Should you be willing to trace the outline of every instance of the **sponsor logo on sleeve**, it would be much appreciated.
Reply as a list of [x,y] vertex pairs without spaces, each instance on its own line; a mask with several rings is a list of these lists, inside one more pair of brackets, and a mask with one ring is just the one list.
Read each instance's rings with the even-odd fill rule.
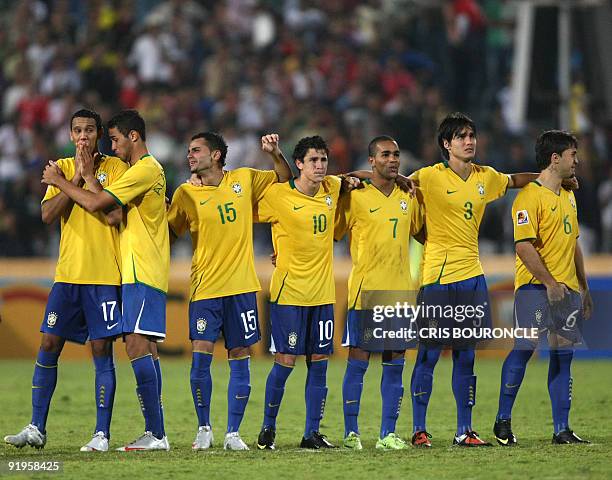
[[529,224],[529,218],[527,210],[521,210],[516,212],[516,224],[518,225],[522,225]]

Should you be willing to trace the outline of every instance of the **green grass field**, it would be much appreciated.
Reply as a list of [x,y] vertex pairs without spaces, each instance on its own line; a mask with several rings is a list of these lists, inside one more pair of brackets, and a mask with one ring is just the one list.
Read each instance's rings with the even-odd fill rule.
[[[416,475],[420,478],[539,478],[612,478],[612,363],[603,361],[577,362],[573,365],[574,391],[571,424],[578,434],[593,441],[591,445],[554,446],[550,444],[552,432],[550,406],[546,384],[546,362],[532,360],[515,407],[513,427],[521,445],[514,448],[462,449],[450,447],[455,425],[455,406],[450,384],[451,363],[448,359],[441,360],[436,370],[435,384],[428,417],[428,427],[433,436],[434,448],[427,451],[412,449],[393,452],[379,452],[374,449],[379,427],[381,404],[379,396],[380,362],[374,358],[365,379],[360,419],[360,428],[365,450],[353,452],[340,449],[325,451],[305,451],[297,448],[304,425],[304,390],[305,366],[301,363],[289,379],[278,421],[277,451],[223,452],[222,447],[226,416],[227,361],[213,362],[214,385],[212,417],[216,446],[208,452],[192,452],[190,448],[197,426],[189,385],[189,362],[163,359],[166,428],[172,448],[170,452],[85,454],[78,450],[88,440],[95,423],[95,407],[93,403],[93,368],[88,364],[65,362],[60,364],[59,378],[47,426],[48,442],[45,450],[35,451],[29,447],[19,450],[4,444],[0,448],[0,463],[17,460],[64,461],[61,478],[203,478],[268,479],[283,477],[293,480],[304,478],[378,478]],[[19,431],[30,420],[30,393],[32,361],[3,361],[0,365],[0,432],[2,436]],[[144,428],[136,397],[132,372],[128,363],[119,363],[117,372],[118,384],[112,427],[111,447],[117,447],[139,436]],[[483,438],[493,440],[491,429],[496,410],[501,362],[497,360],[479,360],[476,365],[478,377],[478,393],[473,425]],[[338,360],[330,363],[328,379],[329,395],[321,431],[339,446],[343,435],[341,391],[345,362]],[[271,361],[259,360],[252,363],[252,395],[241,430],[242,437],[250,446],[254,443],[261,424],[265,381]],[[411,426],[410,396],[407,392],[396,432],[408,439]],[[407,391],[413,362],[409,360],[403,376]]]

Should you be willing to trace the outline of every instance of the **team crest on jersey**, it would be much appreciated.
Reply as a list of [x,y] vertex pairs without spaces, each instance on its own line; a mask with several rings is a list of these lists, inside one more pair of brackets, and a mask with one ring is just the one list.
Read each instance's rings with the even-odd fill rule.
[[535,321],[537,325],[541,325],[542,321],[542,311],[539,309],[538,308],[535,312]]
[[232,189],[239,197],[243,192],[240,182],[234,182],[232,185]]
[[100,184],[105,184],[109,175],[106,172],[102,171],[99,172],[98,172],[96,177],[98,180]]
[[326,205],[330,208],[332,207],[332,202],[333,204],[332,197],[329,195],[328,194],[325,198]]
[[529,218],[527,210],[521,210],[516,212],[516,224],[518,225],[522,225],[529,224]]
[[55,325],[57,321],[58,317],[56,312],[49,312],[48,316],[47,317],[47,323],[48,327],[53,328]]
[[205,331],[207,325],[207,321],[203,318],[198,318],[196,322],[196,326],[197,332],[201,334],[202,333]]
[[288,336],[288,344],[290,348],[295,348],[297,341],[298,338],[297,333],[293,332],[291,332]]
[[569,197],[569,201],[574,210],[576,210],[576,205],[575,200],[571,197]]
[[403,199],[401,199],[399,204],[402,211],[402,213],[407,213],[407,209],[408,205],[406,201]]
[[479,182],[477,184],[478,193],[482,196],[486,195],[485,194],[485,188],[483,183]]

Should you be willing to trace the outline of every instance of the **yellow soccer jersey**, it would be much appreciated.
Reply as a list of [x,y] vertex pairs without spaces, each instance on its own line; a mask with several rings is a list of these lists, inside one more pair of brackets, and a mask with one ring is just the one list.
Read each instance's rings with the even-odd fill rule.
[[[563,283],[569,288],[575,291],[579,291],[579,286],[574,259],[576,244],[579,233],[576,202],[573,192],[561,189],[559,195],[535,181],[525,186],[518,194],[513,204],[512,212],[515,242],[531,241],[546,267],[557,282]],[[523,285],[531,283],[542,283],[534,277],[517,255],[516,260],[516,267],[515,290]]]
[[[119,238],[119,230],[115,227],[108,225],[103,212],[89,213],[78,204],[74,203],[68,215],[60,217],[61,231],[59,254],[54,281],[77,284],[112,285],[121,285]],[[127,164],[116,157],[108,156],[103,156],[101,161],[94,174],[103,188],[115,183],[128,168]],[[66,179],[70,180],[74,177],[75,171],[74,157],[59,159],[57,162]],[[61,192],[57,187],[49,186],[43,199],[43,203],[53,198]]]
[[120,239],[122,262],[122,284],[142,283],[166,293],[168,288],[169,261],[170,257],[168,227],[165,202],[166,182],[163,168],[153,156],[146,154],[117,181],[105,190],[114,197],[116,202],[122,206],[127,206],[127,224],[121,232]]
[[181,236],[189,229],[194,252],[192,262],[190,300],[194,301],[233,295],[260,290],[260,285],[255,271],[254,262],[252,225],[253,221],[253,207],[262,196],[266,188],[277,180],[275,171],[263,171],[247,168],[241,168],[225,173],[219,186],[202,186],[198,187],[185,183],[176,190],[168,214],[168,220],[170,227],[176,236]]
[[364,291],[412,291],[418,286],[411,277],[409,248],[410,236],[416,234],[422,227],[419,206],[416,200],[396,186],[388,197],[384,194],[367,179],[363,188],[353,190],[342,197],[338,208],[335,235],[336,240],[340,240],[348,229],[353,268],[349,278],[349,291],[348,306],[352,309],[362,309],[362,299],[360,293]]
[[333,273],[333,242],[335,213],[337,206],[341,183],[340,178],[333,176],[326,176],[315,196],[311,197],[300,192],[296,187],[293,179],[286,183],[278,183],[269,187],[256,207],[254,214],[256,221],[271,223],[274,250],[277,255],[276,266],[271,279],[270,294],[271,301],[282,305],[311,306],[335,303],[335,287]]
[[419,188],[423,196],[425,221],[427,233],[423,259],[423,285],[435,283],[446,284],[460,281],[484,274],[479,259],[478,240],[479,228],[487,203],[504,195],[510,178],[490,167],[472,164],[472,172],[465,181],[454,172],[445,161],[416,171],[410,178],[419,180]]

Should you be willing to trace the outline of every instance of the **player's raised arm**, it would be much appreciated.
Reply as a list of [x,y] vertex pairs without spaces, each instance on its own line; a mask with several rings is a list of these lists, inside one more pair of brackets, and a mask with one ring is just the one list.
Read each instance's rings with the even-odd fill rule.
[[107,209],[115,204],[115,201],[111,195],[104,191],[98,193],[94,193],[83,189],[69,181],[63,176],[56,162],[50,161],[43,173],[42,183],[55,186],[63,192],[74,201],[90,212],[94,212]]
[[583,316],[585,320],[590,318],[593,308],[593,303],[587,282],[586,273],[584,265],[584,258],[579,244],[577,241],[574,256],[574,261],[576,269],[576,273],[582,296]]
[[275,171],[279,182],[285,182],[292,178],[292,173],[288,162],[279,147],[279,134],[267,134],[261,137],[261,147],[263,151],[267,153],[273,158]]

